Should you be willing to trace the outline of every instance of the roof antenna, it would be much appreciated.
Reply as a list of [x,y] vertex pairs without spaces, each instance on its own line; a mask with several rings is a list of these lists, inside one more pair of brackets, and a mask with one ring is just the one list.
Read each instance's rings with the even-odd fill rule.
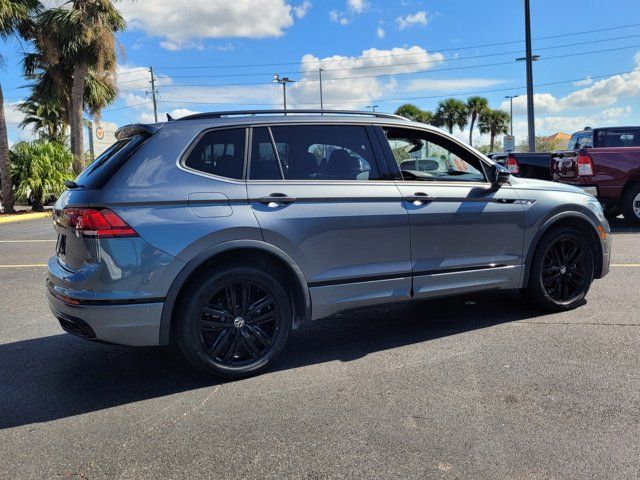
[[175,119],[168,113],[166,113],[167,121],[172,121]]

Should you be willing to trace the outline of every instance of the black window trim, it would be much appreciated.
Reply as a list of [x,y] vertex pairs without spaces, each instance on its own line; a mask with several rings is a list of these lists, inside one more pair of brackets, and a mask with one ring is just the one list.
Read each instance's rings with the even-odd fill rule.
[[[188,173],[231,183],[244,183],[246,176],[245,176],[248,160],[247,153],[247,143],[250,133],[250,125],[240,124],[238,125],[229,125],[207,128],[199,132],[195,137],[183,151],[179,157],[177,163],[178,168]],[[192,168],[186,165],[186,160],[190,154],[202,138],[207,134],[213,131],[219,131],[222,130],[244,130],[244,149],[242,173],[242,178],[238,179],[217,175]]]
[[[249,125],[250,135],[252,136],[253,130],[257,128],[266,127],[269,132],[271,140],[278,162],[282,177],[281,179],[250,179],[250,172],[252,141],[251,141],[247,155],[247,161],[249,165],[245,178],[245,182],[259,184],[267,184],[271,182],[292,183],[339,184],[355,184],[362,185],[370,182],[375,185],[379,185],[386,181],[393,181],[390,177],[382,149],[378,145],[373,129],[377,124],[362,122],[342,122],[338,121],[334,122],[311,122],[307,121],[303,122],[290,122],[267,123],[263,122]],[[364,128],[368,140],[371,147],[371,151],[372,159],[378,170],[380,178],[376,180],[352,180],[330,179],[288,179],[284,178],[284,173],[278,151],[275,144],[275,139],[271,131],[271,127],[286,127],[290,126],[313,126],[317,127],[326,126],[358,126]]]
[[410,183],[419,183],[423,185],[428,182],[417,180],[403,180],[398,166],[383,129],[401,129],[419,132],[440,138],[446,141],[453,143],[478,160],[482,168],[482,173],[484,177],[484,181],[467,181],[437,180],[429,183],[435,186],[446,185],[453,185],[457,186],[470,185],[478,185],[490,187],[491,183],[488,180],[487,169],[490,165],[483,157],[478,155],[465,144],[454,138],[444,135],[437,131],[430,129],[422,128],[418,128],[412,125],[408,125],[385,123],[378,123],[373,126],[377,127],[376,132],[388,167],[390,172],[390,176],[395,182]]

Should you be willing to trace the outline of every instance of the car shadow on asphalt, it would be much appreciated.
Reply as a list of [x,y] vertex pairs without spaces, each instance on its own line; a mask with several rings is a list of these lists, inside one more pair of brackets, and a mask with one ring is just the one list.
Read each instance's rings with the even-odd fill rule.
[[[59,419],[130,403],[214,385],[221,382],[195,370],[173,349],[168,347],[126,347],[87,342],[64,334],[0,345],[0,429]],[[267,372],[279,371],[338,360],[348,362],[365,357],[370,353],[423,342],[509,322],[541,316],[541,312],[528,306],[518,292],[492,292],[481,295],[477,294],[355,311],[314,322],[293,333],[284,352]]]
[[621,216],[614,218],[609,220],[610,227],[612,232],[617,233],[640,233],[640,227],[632,226]]

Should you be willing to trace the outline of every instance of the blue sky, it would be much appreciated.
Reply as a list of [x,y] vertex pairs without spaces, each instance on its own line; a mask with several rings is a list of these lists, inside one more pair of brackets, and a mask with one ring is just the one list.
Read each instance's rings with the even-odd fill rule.
[[[525,137],[524,65],[513,60],[523,54],[524,23],[522,1],[404,0],[398,2],[369,0],[240,0],[228,1],[124,0],[117,3],[128,22],[128,30],[118,36],[126,52],[119,69],[120,98],[103,112],[103,119],[120,124],[153,120],[146,67],[153,66],[158,79],[159,111],[179,116],[189,112],[224,109],[281,107],[282,89],[270,82],[275,71],[298,81],[287,88],[290,107],[319,108],[318,67],[323,67],[325,108],[363,108],[376,104],[380,110],[391,111],[406,101],[431,110],[446,95],[464,98],[477,91],[489,98],[492,107],[507,107],[504,95],[521,94],[514,102],[515,133],[518,140]],[[586,33],[535,40],[534,51],[543,57],[534,66],[537,132],[543,134],[574,131],[587,125],[640,124],[640,2],[609,0],[604,9],[602,1],[532,0],[532,27],[534,39],[580,32]],[[16,127],[21,117],[12,106],[27,94],[20,73],[20,49],[30,47],[11,41],[0,45],[7,61],[0,76],[7,104],[10,141],[30,136]]]

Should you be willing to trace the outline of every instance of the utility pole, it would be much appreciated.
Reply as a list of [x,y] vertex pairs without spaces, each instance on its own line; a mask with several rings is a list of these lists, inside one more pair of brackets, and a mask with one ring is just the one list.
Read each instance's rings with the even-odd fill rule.
[[322,113],[323,111],[323,93],[322,80],[322,76],[323,68],[320,67],[318,70],[319,74],[319,79],[320,99],[320,109]]
[[151,78],[151,92],[153,104],[154,114],[154,119],[156,123],[158,122],[157,109],[157,92],[155,86],[155,79],[152,66],[150,66],[149,69],[150,74]]
[[535,124],[533,88],[533,75],[532,71],[533,65],[531,38],[530,0],[525,0],[525,24],[526,46],[526,66],[527,88],[527,106],[528,128],[528,144],[530,152],[535,152]]
[[519,97],[519,95],[515,95],[509,96],[508,94],[505,98],[510,100],[510,135],[513,136],[513,99]]

